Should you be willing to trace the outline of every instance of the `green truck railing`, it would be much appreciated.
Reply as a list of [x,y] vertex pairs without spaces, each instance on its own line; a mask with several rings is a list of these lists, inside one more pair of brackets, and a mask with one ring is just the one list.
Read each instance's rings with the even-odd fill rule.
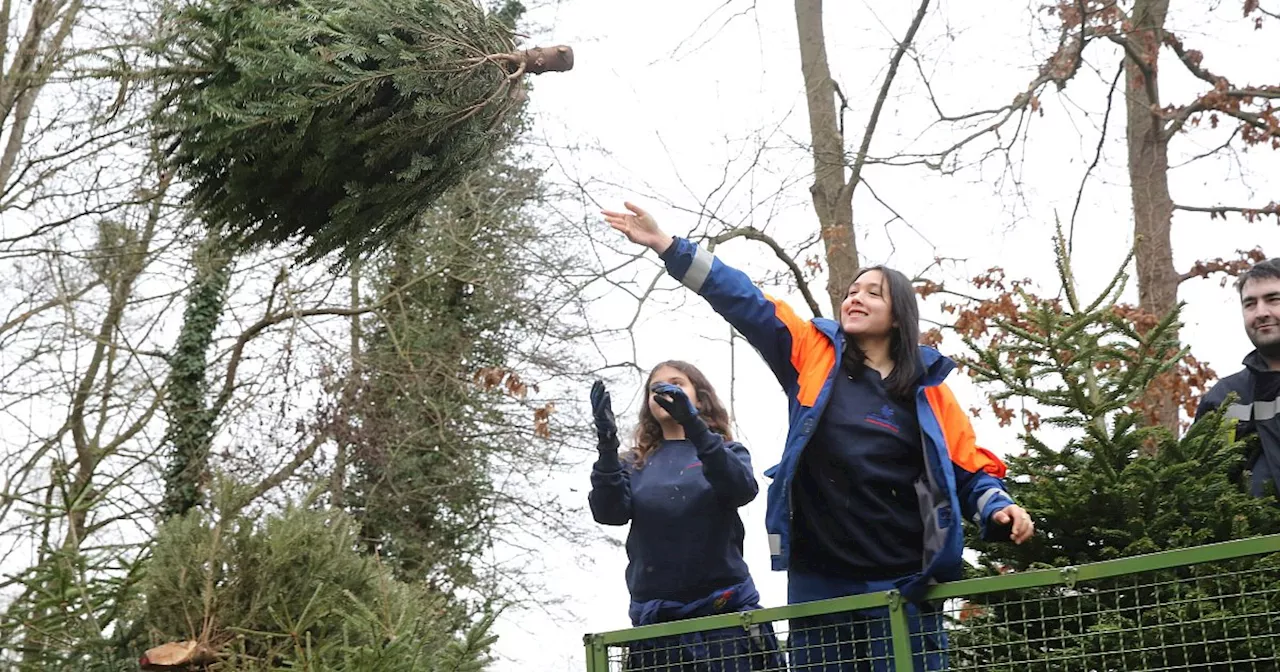
[[[913,652],[908,606],[894,591],[680,621],[585,636],[587,672],[657,672],[662,671],[759,672],[771,670],[897,670],[930,669],[1040,672],[1158,670],[1280,670],[1280,534],[1061,568],[1029,571],[943,584],[932,589],[926,599],[943,634],[932,633],[922,646],[938,649],[929,653]],[[837,631],[829,627],[808,630],[809,650],[795,650],[796,618],[859,612],[857,627]],[[773,656],[759,655],[762,625],[775,630],[783,651]],[[839,649],[841,660],[851,655],[858,661],[841,668],[833,663]],[[696,657],[705,664],[680,664]]]

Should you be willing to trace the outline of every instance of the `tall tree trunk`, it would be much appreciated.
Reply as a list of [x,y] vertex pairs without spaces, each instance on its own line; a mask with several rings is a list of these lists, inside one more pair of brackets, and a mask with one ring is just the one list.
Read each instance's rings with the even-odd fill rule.
[[[1133,209],[1140,309],[1161,318],[1176,307],[1179,278],[1172,260],[1171,229],[1173,205],[1168,186],[1168,139],[1159,111],[1158,61],[1169,0],[1137,0],[1131,15],[1133,29],[1129,37],[1131,47],[1126,56],[1127,129],[1128,161]],[[1178,424],[1178,409],[1161,385],[1155,384],[1144,401],[1149,418],[1176,432]]]
[[[344,429],[336,442],[335,463],[331,478],[331,505],[337,509],[343,508],[348,458],[351,450],[349,430],[360,381],[362,331],[361,326],[361,315],[353,314],[350,320],[349,345],[350,368],[342,391],[341,406],[336,415],[340,424]],[[350,282],[350,302],[353,312],[360,309],[361,260],[354,260],[351,264],[349,272]]]
[[825,45],[822,0],[795,0],[795,7],[803,76],[805,85],[814,164],[814,180],[811,191],[825,249],[828,277],[826,288],[836,316],[859,263],[854,235],[852,205],[852,186],[845,178],[845,152],[836,99],[835,85],[830,72]]

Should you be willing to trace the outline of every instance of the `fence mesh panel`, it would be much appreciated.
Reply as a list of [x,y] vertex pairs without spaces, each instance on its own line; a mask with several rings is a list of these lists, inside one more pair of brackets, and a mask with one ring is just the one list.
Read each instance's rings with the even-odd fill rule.
[[953,669],[990,671],[1019,670],[1046,672],[1085,670],[1127,671],[1192,670],[1275,670],[1280,647],[1280,566],[1274,557],[1150,572],[1064,586],[989,594],[948,604],[947,617],[951,624]]
[[902,604],[890,593],[859,597],[857,610],[786,607],[668,624],[637,633],[627,631],[587,636],[588,672],[887,672],[899,669],[998,672],[1112,672],[1182,670],[1280,671],[1280,535],[1220,545],[1211,557],[1188,549],[1124,561],[1123,570],[1080,568],[1001,577],[950,584],[931,593],[946,596],[921,605]]

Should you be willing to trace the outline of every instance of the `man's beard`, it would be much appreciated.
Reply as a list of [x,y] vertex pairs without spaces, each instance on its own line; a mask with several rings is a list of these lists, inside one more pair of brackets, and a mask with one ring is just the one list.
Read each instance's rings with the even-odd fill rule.
[[[1251,342],[1259,353],[1265,358],[1269,360],[1280,360],[1280,334],[1273,335],[1265,342],[1260,342],[1260,337],[1257,333],[1257,328],[1248,330],[1247,334]],[[1273,326],[1274,331],[1280,331],[1280,327],[1272,323],[1260,326]]]

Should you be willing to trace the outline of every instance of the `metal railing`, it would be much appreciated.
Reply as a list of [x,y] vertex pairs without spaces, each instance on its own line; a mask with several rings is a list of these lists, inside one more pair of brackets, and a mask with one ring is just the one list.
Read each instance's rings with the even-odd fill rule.
[[923,606],[910,605],[893,591],[686,620],[585,636],[587,672],[703,672],[953,670],[1064,672],[1068,671],[1175,670],[1280,670],[1280,534],[1055,569],[1033,570],[934,586]]

